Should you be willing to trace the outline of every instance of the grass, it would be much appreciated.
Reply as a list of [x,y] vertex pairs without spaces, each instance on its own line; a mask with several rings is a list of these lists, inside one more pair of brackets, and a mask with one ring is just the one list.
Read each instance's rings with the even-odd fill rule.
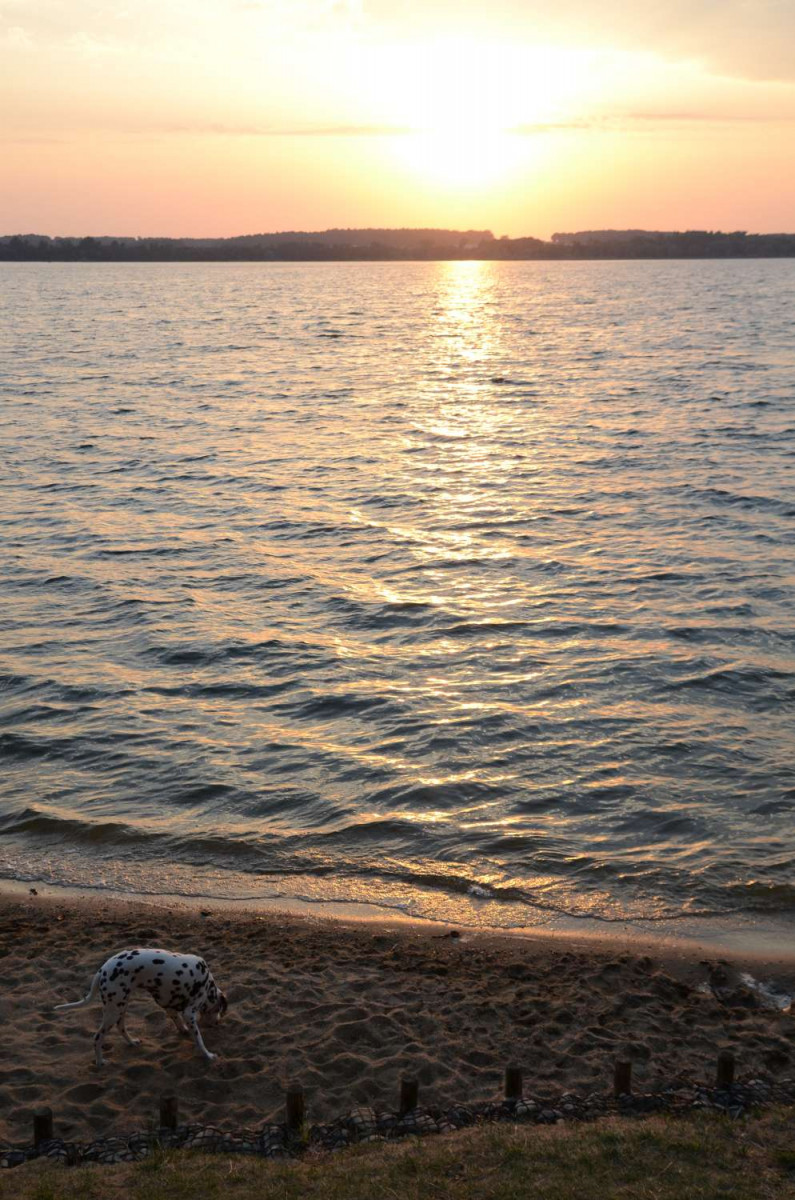
[[1,1200],[239,1200],[533,1200],[792,1200],[795,1195],[795,1160],[792,1110],[773,1110],[739,1123],[711,1114],[695,1114],[686,1118],[608,1119],[591,1125],[550,1127],[493,1125],[426,1140],[358,1146],[332,1155],[312,1156],[286,1163],[244,1157],[164,1151],[139,1164],[66,1168],[39,1160],[11,1170],[0,1177]]

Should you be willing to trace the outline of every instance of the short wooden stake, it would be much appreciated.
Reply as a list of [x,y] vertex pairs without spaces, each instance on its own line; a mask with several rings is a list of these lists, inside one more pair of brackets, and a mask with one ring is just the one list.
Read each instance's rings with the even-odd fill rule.
[[617,1097],[623,1094],[630,1095],[632,1090],[632,1062],[620,1061],[615,1063],[614,1074],[614,1093]]
[[286,1121],[288,1132],[295,1134],[300,1133],[303,1127],[305,1119],[305,1101],[303,1089],[298,1085],[291,1085],[288,1089],[286,1095]]
[[400,1089],[399,1114],[402,1116],[416,1109],[418,1105],[418,1097],[419,1085],[417,1079],[405,1077],[401,1079]]
[[717,1061],[717,1087],[723,1089],[728,1089],[732,1087],[734,1079],[735,1067],[735,1061],[734,1056],[731,1051],[726,1050],[719,1053]]
[[178,1101],[176,1096],[170,1095],[161,1096],[159,1113],[160,1129],[176,1130],[178,1125]]
[[521,1067],[514,1065],[510,1065],[506,1068],[505,1075],[505,1096],[506,1100],[521,1100],[523,1095],[523,1077]]
[[38,1147],[43,1142],[52,1140],[53,1136],[53,1121],[52,1112],[49,1106],[35,1111],[33,1121],[33,1139],[34,1147]]

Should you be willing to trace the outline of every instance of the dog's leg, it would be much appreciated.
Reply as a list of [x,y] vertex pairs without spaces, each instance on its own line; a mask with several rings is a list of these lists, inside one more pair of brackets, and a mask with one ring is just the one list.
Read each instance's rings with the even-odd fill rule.
[[184,1015],[196,1046],[199,1051],[203,1054],[208,1061],[213,1060],[218,1056],[208,1051],[203,1041],[198,1023],[198,1015],[194,1009],[187,1009]]
[[[119,1011],[117,1007],[114,1003],[110,1002],[103,1007],[102,1017],[99,1029],[95,1035],[94,1040],[96,1066],[99,1068],[103,1066],[103,1052],[104,1035],[118,1023],[119,1019]],[[123,1020],[123,1009],[121,1019]]]
[[126,1028],[125,1022],[126,1018],[126,1008],[124,1008],[118,1020],[118,1027],[123,1036],[128,1044],[132,1046],[137,1046],[141,1044],[141,1040],[130,1036]]
[[186,1024],[183,1016],[180,1012],[170,1011],[168,1015],[169,1015],[180,1035],[190,1035],[190,1030]]

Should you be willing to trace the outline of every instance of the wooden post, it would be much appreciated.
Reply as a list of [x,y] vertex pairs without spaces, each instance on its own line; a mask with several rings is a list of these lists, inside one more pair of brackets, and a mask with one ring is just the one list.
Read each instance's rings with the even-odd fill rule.
[[52,1112],[49,1106],[35,1111],[33,1119],[33,1141],[34,1147],[38,1147],[41,1143],[53,1139],[53,1121]]
[[399,1115],[402,1116],[416,1109],[418,1105],[418,1093],[419,1085],[417,1080],[412,1078],[402,1077],[400,1087]]
[[620,1061],[615,1063],[614,1074],[614,1093],[617,1097],[623,1094],[630,1095],[632,1090],[632,1084],[631,1080],[632,1070],[632,1062]]
[[717,1087],[723,1089],[728,1089],[732,1087],[734,1079],[735,1065],[735,1061],[734,1056],[731,1051],[725,1050],[719,1053],[717,1060]]
[[297,1134],[301,1132],[305,1119],[305,1101],[303,1089],[298,1085],[290,1085],[286,1094],[286,1122],[288,1133]]
[[510,1065],[506,1068],[505,1075],[505,1096],[506,1100],[521,1100],[523,1095],[523,1079],[521,1067],[514,1065]]
[[160,1128],[163,1129],[176,1130],[178,1123],[178,1101],[176,1096],[170,1095],[165,1095],[161,1097],[159,1114]]

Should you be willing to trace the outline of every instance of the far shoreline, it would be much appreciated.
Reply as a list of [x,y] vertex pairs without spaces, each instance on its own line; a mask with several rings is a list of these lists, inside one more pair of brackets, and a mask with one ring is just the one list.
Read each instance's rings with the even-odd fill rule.
[[45,265],[49,266],[83,264],[101,265],[244,266],[330,266],[347,264],[372,265],[463,263],[477,262],[498,264],[523,263],[574,265],[590,263],[677,263],[792,262],[795,257],[795,250],[784,254],[692,254],[582,255],[578,257],[536,256],[499,257],[476,255],[425,257],[378,257],[364,258],[344,255],[320,258],[309,257],[277,258],[264,256],[245,258],[223,257],[179,257],[169,256],[141,258],[123,257],[34,257],[0,258],[0,265],[7,264]]
[[491,230],[426,228],[339,228],[314,231],[296,230],[215,237],[136,235],[96,235],[0,234],[0,261],[213,262],[332,262],[357,261],[374,262],[503,261],[694,260],[795,257],[795,234],[704,230],[664,231],[633,228],[554,233],[547,239],[529,235],[495,237]]

